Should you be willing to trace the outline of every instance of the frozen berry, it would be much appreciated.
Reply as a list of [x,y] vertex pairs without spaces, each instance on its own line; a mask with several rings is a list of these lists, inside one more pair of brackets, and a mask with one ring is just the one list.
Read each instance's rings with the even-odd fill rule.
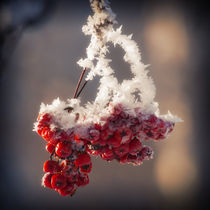
[[142,145],[140,141],[136,138],[130,142],[129,145],[129,153],[133,155],[136,155],[138,151],[139,152],[142,148]]
[[54,174],[49,173],[45,173],[43,177],[42,178],[42,185],[45,187],[51,188],[52,189],[53,188],[51,184],[51,179],[53,175]]
[[66,186],[67,182],[67,181],[66,177],[60,174],[54,174],[51,179],[51,184],[53,188],[57,190],[60,189],[64,188]]
[[49,127],[45,127],[42,129],[41,136],[47,141],[48,141],[52,138],[53,134],[53,133],[50,129]]
[[115,153],[114,155],[113,149],[109,149],[108,145],[107,147],[106,147],[102,150],[101,157],[103,159],[109,161],[113,160],[115,157]]
[[118,155],[118,157],[122,157],[123,156],[129,152],[129,144],[124,144],[120,145],[117,149],[116,147],[115,150],[114,149],[116,155]]
[[46,148],[46,149],[50,154],[54,153],[55,150],[55,146],[53,144],[49,143],[47,143]]
[[90,173],[92,169],[92,163],[91,162],[88,164],[82,165],[79,167],[80,171],[80,172],[85,173]]
[[82,153],[81,155],[80,153],[75,161],[75,165],[79,166],[89,164],[91,161],[90,155],[86,153]]
[[77,188],[73,185],[75,184],[68,184],[67,186],[61,189],[58,189],[59,194],[62,196],[73,195],[75,193],[76,189]]
[[70,143],[66,142],[60,142],[56,145],[56,149],[55,151],[58,156],[62,158],[65,158],[71,155],[72,151],[72,148]]
[[78,178],[77,186],[84,186],[88,184],[89,184],[89,178],[87,174],[80,174],[80,176]]
[[46,172],[54,173],[55,172],[59,172],[60,171],[60,167],[57,161],[52,160],[49,160],[45,161],[45,162],[43,166],[43,171]]
[[121,137],[120,135],[116,134],[115,135],[115,136],[108,139],[107,142],[108,145],[114,147],[119,147],[121,143],[122,138]]

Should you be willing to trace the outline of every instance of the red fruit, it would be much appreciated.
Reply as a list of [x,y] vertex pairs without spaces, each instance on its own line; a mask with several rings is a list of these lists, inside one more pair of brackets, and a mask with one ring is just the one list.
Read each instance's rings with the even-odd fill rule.
[[90,138],[92,141],[97,141],[100,137],[100,132],[99,131],[95,129],[91,129],[89,132]]
[[38,123],[35,128],[36,128],[37,133],[41,136],[42,131],[44,127],[44,125],[43,125],[39,123]]
[[90,155],[86,153],[82,153],[81,155],[80,153],[75,161],[75,165],[78,166],[86,165],[90,163],[91,161]]
[[56,149],[55,151],[58,156],[62,158],[65,158],[71,155],[72,153],[72,147],[70,143],[66,142],[60,142],[56,145]]
[[53,136],[49,141],[49,143],[55,146],[59,143],[59,138],[58,140],[54,134]]
[[97,123],[94,124],[95,129],[100,130],[102,129],[101,125]]
[[153,126],[151,127],[155,127],[157,123],[158,119],[154,114],[151,114],[145,122],[151,125]]
[[45,127],[42,129],[41,136],[47,141],[48,141],[52,138],[53,134],[53,133],[50,129],[49,127]]
[[66,177],[60,174],[54,174],[51,179],[51,183],[52,187],[56,190],[64,188],[67,184],[67,180]]
[[80,174],[80,176],[78,178],[77,186],[84,186],[88,184],[89,184],[89,178],[87,174]]
[[129,144],[123,144],[121,145],[117,148],[114,149],[115,154],[119,156],[120,157],[121,157],[125,155],[129,152]]
[[53,175],[54,174],[49,173],[45,173],[43,177],[42,178],[42,185],[45,187],[51,188],[52,189],[53,188],[51,184],[51,179]]
[[125,155],[121,157],[120,158],[119,162],[122,164],[128,163],[128,154]]
[[74,139],[75,138],[74,131],[70,129],[70,131],[69,129],[66,133],[66,140],[72,142]]
[[68,184],[67,186],[61,189],[58,189],[59,194],[62,196],[73,195],[75,193],[76,189],[76,187],[72,184]]
[[78,182],[78,178],[79,176],[78,172],[72,172],[71,170],[71,174],[67,177],[67,182],[70,183],[77,183]]
[[129,153],[133,155],[135,155],[142,149],[142,145],[140,141],[136,138],[130,142],[129,145]]
[[107,128],[107,129],[101,131],[100,138],[101,140],[105,140],[113,136],[113,131],[112,131]]
[[54,153],[55,150],[55,146],[53,144],[49,143],[47,143],[46,148],[46,149],[50,154]]
[[81,173],[90,173],[92,169],[92,162],[90,162],[90,163],[85,165],[81,165],[79,168]]
[[120,133],[115,133],[114,137],[112,137],[107,140],[107,144],[113,147],[119,147],[121,143],[122,139],[120,135],[118,134]]
[[114,154],[112,149],[108,149],[110,148],[108,146],[104,148],[102,153],[101,156],[102,159],[110,161],[114,159],[115,158],[115,154]]
[[49,114],[47,113],[42,115],[41,113],[40,116],[37,117],[41,120],[39,120],[40,123],[49,124],[52,118],[53,117]]
[[71,168],[71,164],[70,160],[63,160],[60,165],[61,165],[61,168],[62,172],[69,170]]
[[134,155],[128,154],[128,158],[127,158],[129,163],[131,163],[135,164],[136,161],[137,163],[138,158],[137,160],[137,155]]
[[43,166],[43,170],[44,172],[48,172],[52,173],[59,172],[61,169],[58,162],[53,160],[49,160],[45,161],[45,162]]
[[88,148],[87,146],[86,152],[89,154],[94,155],[100,155],[102,152],[102,147],[99,145],[92,145],[92,148]]
[[121,142],[124,143],[128,142],[132,137],[132,130],[129,128],[123,128],[118,130],[117,129],[116,134],[117,136],[121,136]]

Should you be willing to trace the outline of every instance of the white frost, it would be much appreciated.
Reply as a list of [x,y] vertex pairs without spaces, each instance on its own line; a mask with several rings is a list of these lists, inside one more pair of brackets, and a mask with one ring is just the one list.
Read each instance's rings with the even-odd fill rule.
[[[54,100],[51,105],[46,105],[42,104],[40,112],[42,113],[47,112],[52,113],[56,120],[64,130],[75,126],[75,116],[77,112],[81,115],[77,123],[87,123],[99,121],[102,116],[106,116],[109,112],[109,108],[107,105],[110,101],[113,104],[121,103],[129,108],[140,107],[143,112],[149,113],[153,113],[162,118],[174,122],[180,122],[180,119],[169,112],[167,115],[159,115],[158,103],[154,101],[156,89],[152,79],[148,74],[147,65],[144,65],[141,61],[141,57],[139,49],[136,43],[132,38],[132,34],[127,36],[127,35],[122,34],[122,26],[115,28],[114,26],[116,22],[116,16],[112,11],[108,3],[108,1],[104,0],[99,1],[95,0],[90,0],[92,8],[94,12],[93,16],[89,16],[86,25],[84,25],[82,29],[85,35],[91,35],[90,43],[86,50],[87,57],[78,61],[78,63],[83,69],[86,68],[89,72],[85,79],[87,80],[91,80],[96,76],[100,76],[100,83],[95,101],[87,103],[84,107],[80,106],[80,99],[71,99],[66,102],[63,102],[58,99]],[[130,80],[125,80],[120,84],[118,80],[114,75],[114,71],[109,64],[111,60],[106,58],[107,53],[109,53],[108,43],[112,43],[114,46],[119,45],[125,52],[124,58],[125,62],[129,63],[133,78]],[[69,105],[75,109],[68,115],[63,109]]]

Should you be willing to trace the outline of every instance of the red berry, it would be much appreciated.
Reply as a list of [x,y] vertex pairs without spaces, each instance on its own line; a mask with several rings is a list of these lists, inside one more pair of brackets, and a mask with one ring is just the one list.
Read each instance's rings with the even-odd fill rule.
[[44,127],[45,126],[39,123],[35,126],[35,128],[36,130],[39,135],[41,136],[42,131]]
[[125,155],[121,157],[120,158],[119,162],[122,164],[128,163],[128,154]]
[[100,137],[100,132],[96,129],[91,129],[89,132],[90,137],[92,141],[97,141]]
[[78,178],[79,176],[78,172],[72,172],[71,170],[71,172],[67,178],[67,182],[70,183],[77,183],[78,182]]
[[81,155],[80,153],[75,161],[75,165],[79,166],[89,164],[91,161],[90,155],[86,153],[82,153]]
[[131,138],[132,136],[132,130],[129,128],[122,128],[124,129],[119,129],[117,132],[119,136],[119,133],[122,139],[121,142],[124,143],[128,142]]
[[64,188],[67,184],[67,180],[66,177],[60,174],[54,174],[51,179],[51,183],[52,187],[56,190]]
[[53,136],[49,141],[49,143],[54,145],[55,147],[59,142],[59,138],[58,140],[54,134]]
[[37,117],[41,120],[39,120],[40,123],[49,124],[52,119],[52,116],[49,114],[48,113],[44,114],[42,116],[42,114],[39,116]]
[[50,129],[49,127],[45,127],[45,129],[44,127],[41,133],[41,136],[47,141],[48,141],[52,138],[53,134],[53,133]]
[[136,161],[137,163],[138,158],[137,160],[137,155],[134,155],[128,154],[128,158],[127,158],[129,163],[131,163],[135,164]]
[[92,162],[90,162],[90,163],[85,165],[81,165],[79,168],[81,173],[90,173],[92,169]]
[[53,160],[49,160],[45,161],[45,162],[43,166],[43,171],[46,172],[54,173],[55,172],[59,172],[61,169],[58,162]]
[[119,147],[121,143],[122,138],[120,137],[122,136],[118,135],[118,133],[115,133],[114,137],[112,137],[107,140],[107,144],[113,147]]
[[51,179],[53,175],[54,174],[49,173],[45,173],[43,177],[42,178],[42,185],[45,187],[51,188],[52,189],[53,188],[51,184]]
[[73,195],[75,193],[76,189],[77,188],[73,185],[75,184],[68,184],[67,186],[61,189],[58,189],[59,194],[62,196]]
[[114,159],[115,157],[115,153],[114,155],[113,149],[109,149],[108,145],[107,147],[104,148],[102,153],[101,156],[102,159],[110,161]]
[[70,143],[66,142],[60,142],[56,145],[56,149],[55,151],[58,156],[62,158],[65,158],[71,155],[72,153],[72,148]]
[[49,143],[47,143],[46,148],[46,149],[50,154],[54,153],[55,150],[55,146],[53,144]]
[[60,165],[61,165],[62,171],[65,171],[70,169],[71,165],[71,161],[69,160],[63,160]]
[[100,124],[96,123],[94,125],[95,129],[100,130],[102,129],[102,126]]
[[130,142],[129,145],[129,153],[133,155],[135,155],[142,149],[142,145],[140,141],[136,138]]
[[77,186],[84,186],[88,184],[89,184],[89,178],[87,174],[80,174],[80,176],[78,178]]
[[129,144],[123,144],[118,147],[114,149],[116,156],[117,154],[120,158],[121,157],[125,155],[129,152]]

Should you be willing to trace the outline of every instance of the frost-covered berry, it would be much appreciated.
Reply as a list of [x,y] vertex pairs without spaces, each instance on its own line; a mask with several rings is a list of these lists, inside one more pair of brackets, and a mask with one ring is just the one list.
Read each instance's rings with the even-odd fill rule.
[[114,149],[115,154],[119,157],[121,157],[125,155],[129,152],[129,144],[121,144],[119,147]]
[[142,143],[136,138],[132,140],[129,144],[129,153],[133,155],[136,155],[138,151],[139,152],[142,148]]
[[62,196],[73,195],[75,192],[77,188],[76,187],[74,184],[66,184],[68,185],[61,189],[58,189],[59,194]]
[[47,141],[48,141],[52,138],[53,134],[53,133],[50,129],[49,127],[45,127],[42,129],[41,136]]
[[80,153],[75,161],[75,165],[80,166],[89,164],[91,161],[90,155],[86,153],[82,153],[81,155]]
[[89,184],[89,178],[87,174],[80,174],[80,176],[78,178],[77,186],[84,186],[88,184]]
[[55,146],[53,144],[49,143],[47,143],[46,147],[45,147],[47,151],[51,154],[55,152]]
[[108,139],[107,140],[107,144],[112,147],[119,147],[121,143],[122,139],[119,133],[116,134],[112,137]]
[[107,146],[108,147],[103,148],[101,155],[101,158],[105,160],[110,161],[114,159],[116,155],[115,154],[113,149],[111,149]]
[[58,162],[53,160],[49,160],[45,161],[45,162],[43,166],[43,171],[46,172],[54,173],[55,172],[59,172],[60,171],[60,167]]
[[72,147],[70,143],[66,142],[59,142],[56,146],[56,147],[55,151],[58,156],[62,158],[65,158],[71,155],[72,153]]
[[51,179],[53,175],[54,174],[49,173],[45,173],[43,177],[42,178],[42,185],[45,187],[51,188],[52,189],[53,188],[51,184]]
[[80,172],[83,173],[90,173],[92,169],[92,162],[91,162],[88,164],[80,165],[79,168]]
[[55,189],[57,190],[60,189],[64,188],[67,184],[67,180],[66,177],[60,174],[54,174],[51,179],[51,186]]

